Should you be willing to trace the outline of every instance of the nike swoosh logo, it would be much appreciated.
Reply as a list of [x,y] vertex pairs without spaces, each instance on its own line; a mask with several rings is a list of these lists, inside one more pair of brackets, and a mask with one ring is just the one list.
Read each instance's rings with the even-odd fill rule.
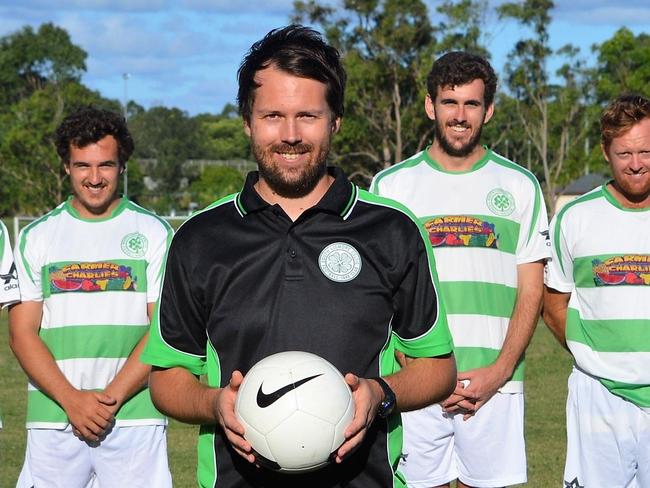
[[280,388],[268,394],[264,393],[262,390],[262,385],[259,387],[256,400],[257,404],[260,408],[266,408],[274,403],[289,392],[310,381],[322,375],[323,373],[308,377]]

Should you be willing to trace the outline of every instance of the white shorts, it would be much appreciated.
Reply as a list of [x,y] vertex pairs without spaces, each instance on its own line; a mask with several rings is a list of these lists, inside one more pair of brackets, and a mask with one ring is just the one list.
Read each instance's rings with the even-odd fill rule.
[[70,426],[64,430],[44,429],[28,429],[26,454],[25,461],[17,483],[17,488],[152,488],[172,488],[172,482],[167,459],[166,426],[161,425],[143,426],[115,427],[99,445],[82,441],[74,436]]
[[409,488],[427,488],[444,484],[458,478],[467,485],[478,487],[496,487],[527,482],[525,445],[523,432],[524,404],[523,393],[505,394],[497,393],[470,419],[464,422],[462,414],[447,416],[438,403],[417,411],[402,414],[404,429],[404,444],[399,469],[405,476]]
[[619,488],[623,487],[650,487],[650,414],[632,403],[610,393],[598,380],[575,367],[568,379],[567,416],[567,455],[564,475],[565,485],[572,486]]

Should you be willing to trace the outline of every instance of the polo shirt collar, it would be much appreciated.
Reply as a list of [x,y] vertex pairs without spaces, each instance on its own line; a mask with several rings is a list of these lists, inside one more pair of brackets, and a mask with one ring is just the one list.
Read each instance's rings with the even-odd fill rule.
[[[356,186],[350,182],[345,174],[340,168],[332,166],[328,166],[327,171],[330,176],[334,177],[334,181],[325,194],[321,199],[311,210],[319,210],[340,215],[344,217],[348,212],[356,200],[358,190]],[[237,204],[243,215],[254,212],[263,210],[272,206],[262,198],[255,189],[254,186],[259,179],[259,171],[253,171],[248,173],[247,177],[242,190],[237,197]]]

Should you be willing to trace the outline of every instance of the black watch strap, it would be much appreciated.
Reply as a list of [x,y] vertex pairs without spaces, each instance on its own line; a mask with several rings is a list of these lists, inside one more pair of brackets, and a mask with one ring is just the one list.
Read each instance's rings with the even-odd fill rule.
[[374,377],[369,379],[376,381],[382,389],[384,393],[384,398],[378,407],[377,411],[377,415],[381,418],[385,418],[389,416],[393,411],[395,407],[396,403],[396,395],[388,384],[383,378],[379,377]]

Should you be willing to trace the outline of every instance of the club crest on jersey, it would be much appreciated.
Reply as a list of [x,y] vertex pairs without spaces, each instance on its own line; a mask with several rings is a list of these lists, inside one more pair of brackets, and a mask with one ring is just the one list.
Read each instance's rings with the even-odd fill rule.
[[613,256],[603,261],[599,259],[592,260],[593,279],[596,286],[629,285],[650,285],[650,256],[646,255],[624,255],[622,256]]
[[358,251],[352,245],[342,242],[337,242],[329,245],[323,249],[319,256],[319,266],[323,274],[329,279],[336,282],[347,282],[353,280],[360,272],[362,265],[361,257]]
[[135,258],[140,258],[144,256],[147,250],[148,246],[148,241],[146,237],[142,234],[138,232],[128,234],[122,239],[121,244],[121,248],[124,253],[129,256]]
[[486,203],[489,209],[495,214],[501,216],[509,216],[515,211],[515,201],[513,195],[509,192],[500,188],[496,188],[489,192],[486,199]]

